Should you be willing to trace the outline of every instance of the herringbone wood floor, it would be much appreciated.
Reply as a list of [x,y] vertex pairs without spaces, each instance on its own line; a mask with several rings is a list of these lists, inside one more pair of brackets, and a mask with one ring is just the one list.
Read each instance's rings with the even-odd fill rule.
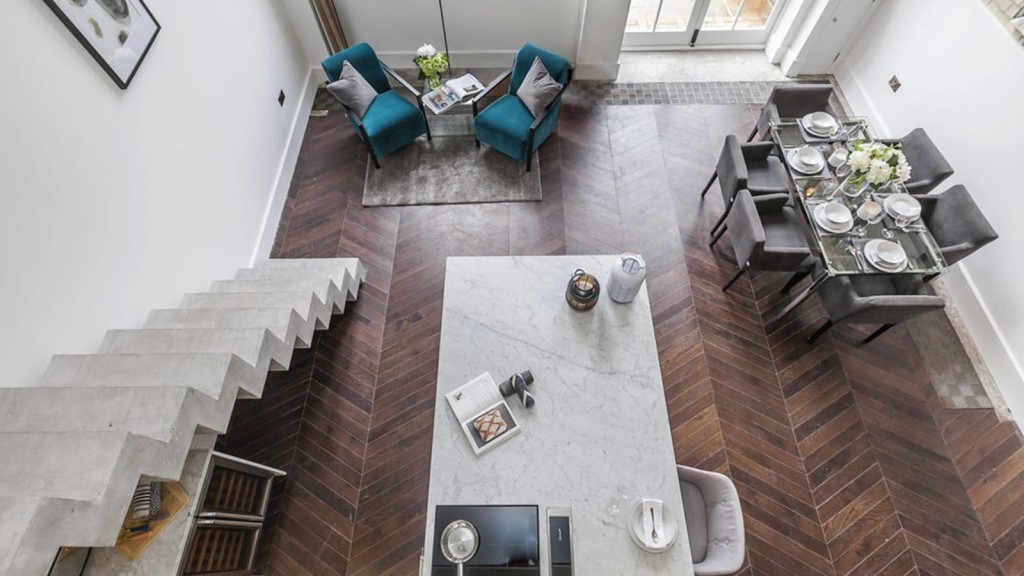
[[871,327],[835,329],[812,347],[802,341],[823,317],[813,298],[768,332],[764,321],[783,305],[780,275],[764,274],[740,280],[727,295],[718,289],[735,270],[732,264],[706,245],[709,227],[722,208],[715,189],[702,204],[698,197],[726,133],[747,134],[757,109],[747,105],[565,107],[558,132],[541,150],[543,203],[376,208],[360,207],[367,155],[342,117],[311,118],[273,255],[280,258],[358,256],[369,274],[356,303],[284,373],[272,373],[263,400],[241,402],[222,448],[290,471],[276,490],[271,518],[258,561],[267,574],[375,576],[416,574],[423,537],[445,258],[454,255],[565,254],[640,252],[646,257],[659,354],[678,462],[727,473],[739,488],[747,531],[748,561],[742,574],[802,575],[889,574],[1023,574],[1024,566],[1024,446],[1014,425],[999,423],[990,410],[952,411],[941,407],[906,331],[898,327],[869,346],[855,346]]

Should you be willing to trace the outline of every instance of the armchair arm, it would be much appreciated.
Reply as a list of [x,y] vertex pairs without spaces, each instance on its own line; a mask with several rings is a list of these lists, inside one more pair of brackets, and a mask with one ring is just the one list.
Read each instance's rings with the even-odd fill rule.
[[741,145],[741,150],[744,160],[750,162],[765,161],[772,153],[776,152],[776,144],[773,142],[758,142],[756,143],[746,143]]
[[389,75],[396,80],[416,98],[419,99],[420,95],[421,95],[419,91],[415,89],[412,85],[399,75],[389,66],[383,62],[380,62],[382,69]]
[[512,67],[504,71],[496,78],[481,92],[471,100],[473,108],[473,116],[478,115],[478,105],[481,100],[512,74]]

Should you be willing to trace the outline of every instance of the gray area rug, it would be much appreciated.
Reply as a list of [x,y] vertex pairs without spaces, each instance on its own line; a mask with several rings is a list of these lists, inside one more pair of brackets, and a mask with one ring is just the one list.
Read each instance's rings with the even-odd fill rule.
[[400,150],[381,159],[381,169],[375,169],[370,159],[367,163],[367,174],[362,204],[366,206],[383,206],[536,201],[542,201],[539,160],[535,154],[531,172],[526,172],[523,164],[487,146],[476,147],[472,129],[472,117],[466,114],[454,114],[443,116],[429,116],[433,141],[428,141],[422,137]]

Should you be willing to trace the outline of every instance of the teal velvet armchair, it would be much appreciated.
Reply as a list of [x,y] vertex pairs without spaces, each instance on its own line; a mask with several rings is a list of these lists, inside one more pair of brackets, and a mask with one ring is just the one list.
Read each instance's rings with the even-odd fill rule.
[[[424,134],[431,138],[419,92],[379,59],[371,47],[365,43],[360,43],[331,56],[321,63],[330,83],[338,79],[346,59],[378,93],[361,120],[351,109],[344,105],[346,116],[359,137],[367,144],[375,167],[380,168],[379,159],[403,147]],[[420,107],[411,103],[392,88],[385,73],[393,77],[414,96]]]
[[[573,71],[569,59],[541,48],[527,42],[518,52],[512,68],[505,71],[472,101],[475,131],[478,146],[482,142],[501,152],[526,164],[526,170],[530,172],[533,153],[555,130],[562,97],[571,80]],[[534,59],[538,56],[553,79],[562,85],[562,89],[555,98],[536,119],[516,94]],[[490,92],[510,77],[508,92],[480,111],[479,102]]]

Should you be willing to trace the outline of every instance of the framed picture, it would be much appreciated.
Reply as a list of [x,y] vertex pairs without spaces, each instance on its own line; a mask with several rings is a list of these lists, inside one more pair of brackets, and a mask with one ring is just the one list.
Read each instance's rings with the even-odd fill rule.
[[142,0],[44,0],[121,89],[127,88],[160,30],[160,26]]

